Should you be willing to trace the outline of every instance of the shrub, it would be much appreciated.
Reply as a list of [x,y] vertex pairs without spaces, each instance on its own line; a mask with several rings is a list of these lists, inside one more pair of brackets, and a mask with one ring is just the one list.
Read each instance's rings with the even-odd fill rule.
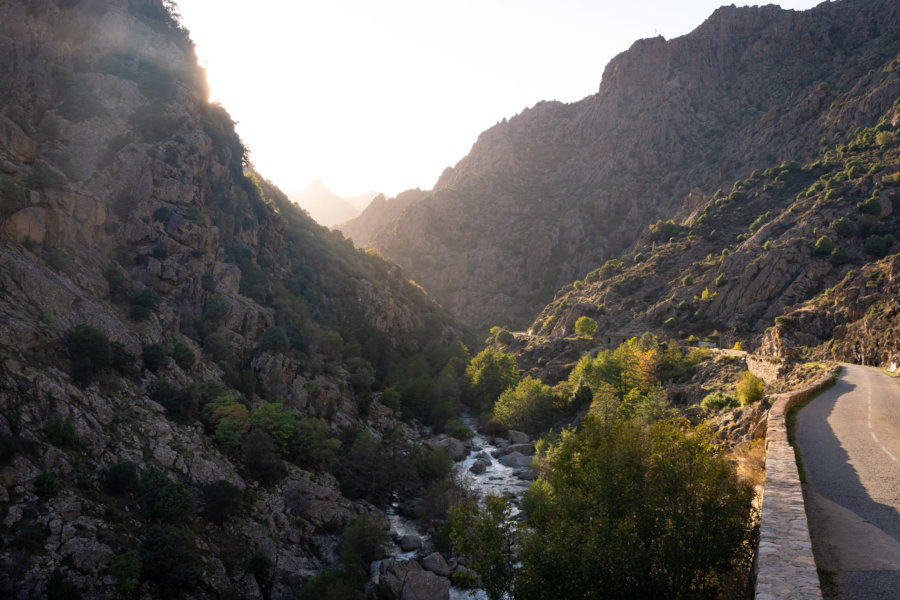
[[813,255],[815,256],[830,255],[834,248],[833,241],[827,236],[821,236],[816,242],[813,249]]
[[138,489],[142,504],[142,512],[146,518],[157,518],[168,523],[182,523],[190,521],[194,517],[195,507],[195,497],[181,482],[172,481],[162,472],[154,468],[149,468],[141,478]]
[[453,428],[450,432],[450,436],[462,441],[465,441],[473,438],[475,434],[470,428],[462,425]]
[[184,370],[190,370],[195,363],[196,359],[195,355],[188,345],[182,341],[179,341],[174,344],[173,349],[172,356],[176,363]]
[[47,600],[80,600],[82,596],[78,587],[67,579],[57,567],[52,573],[47,583],[46,596]]
[[89,325],[81,324],[67,335],[67,347],[69,355],[73,362],[71,374],[74,380],[83,385],[89,384],[97,371],[110,366],[111,362],[111,350],[108,338],[102,331]]
[[272,560],[261,550],[257,547],[246,560],[244,568],[245,572],[254,576],[258,584],[263,584],[269,579],[270,571],[274,564]]
[[41,497],[53,497],[58,493],[59,487],[59,482],[55,475],[46,470],[42,470],[34,479],[34,492]]
[[244,465],[251,476],[262,483],[267,484],[273,483],[282,477],[285,471],[285,467],[279,456],[278,449],[273,439],[261,428],[255,427],[250,431],[245,440],[243,446]]
[[188,590],[194,589],[199,584],[202,573],[202,565],[191,538],[183,530],[170,526],[154,526],[143,539],[139,551],[142,578],[154,582],[165,590],[183,589]]
[[843,265],[849,261],[849,255],[846,249],[840,246],[836,246],[832,251],[830,255],[829,259],[832,265],[837,266]]
[[764,395],[763,388],[763,381],[748,371],[745,371],[742,375],[741,379],[737,387],[737,395],[741,405],[749,405],[761,399]]
[[165,349],[159,344],[151,344],[143,347],[141,356],[144,364],[144,368],[154,373],[155,373],[166,363],[168,358]]
[[110,564],[109,572],[114,581],[114,590],[118,598],[126,598],[133,597],[140,584],[139,580],[141,572],[141,565],[138,559],[138,551],[131,549],[123,552],[114,556]]
[[580,337],[587,338],[592,338],[596,332],[599,324],[593,319],[586,316],[581,316],[575,323],[575,331]]
[[110,466],[105,472],[103,477],[104,487],[107,493],[114,496],[122,495],[126,493],[137,491],[139,482],[136,463],[125,461]]
[[678,319],[677,318],[673,316],[674,317],[670,317],[664,321],[663,326],[670,329],[677,327],[678,323]]
[[740,402],[735,396],[725,394],[720,391],[716,391],[705,396],[701,402],[701,406],[708,411],[715,411],[717,412],[724,409],[730,409],[739,406]]
[[766,251],[772,250],[771,249],[773,245],[773,244],[771,240],[768,240],[764,243],[763,248]]
[[515,337],[511,332],[506,329],[501,329],[496,333],[495,339],[498,344],[505,346],[511,344],[515,341]]
[[138,294],[132,300],[132,305],[130,315],[134,320],[146,320],[152,311],[156,309],[161,301],[161,296],[154,288],[147,287]]
[[60,447],[74,447],[77,441],[73,421],[71,416],[64,418],[58,414],[54,414],[49,417],[45,430],[49,441],[54,445]]
[[716,288],[721,287],[727,284],[728,280],[727,276],[723,273],[716,278],[715,282]]
[[390,540],[388,535],[377,521],[365,515],[358,517],[343,530],[341,542],[341,559],[345,565],[356,565],[365,571],[373,561],[387,556],[386,546]]
[[888,247],[883,237],[876,234],[867,237],[864,243],[864,251],[868,254],[870,254],[876,257],[882,257],[887,253]]
[[691,274],[686,274],[682,280],[682,284],[686,287],[694,284],[696,282]]
[[206,485],[202,488],[204,503],[204,515],[209,521],[220,525],[226,521],[228,517],[235,513],[239,507],[241,502],[241,490],[236,486],[224,480],[220,480]]
[[681,226],[676,224],[671,220],[664,221],[659,220],[654,224],[650,225],[650,241],[668,241],[681,233],[684,228]]
[[832,222],[832,226],[837,234],[843,237],[849,236],[853,233],[854,229],[852,221],[846,217],[840,217]]
[[875,215],[879,214],[881,210],[881,206],[879,201],[877,197],[873,196],[865,201],[857,204],[860,211],[865,214],[870,214]]
[[264,334],[260,346],[260,350],[276,353],[280,353],[287,352],[290,348],[290,343],[287,335],[281,327],[273,326],[267,329]]

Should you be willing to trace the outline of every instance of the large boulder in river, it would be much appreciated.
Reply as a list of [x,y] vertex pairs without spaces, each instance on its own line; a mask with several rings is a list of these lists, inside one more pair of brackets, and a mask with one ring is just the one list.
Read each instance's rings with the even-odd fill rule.
[[500,458],[499,462],[504,465],[511,468],[522,467],[529,467],[533,459],[518,452],[512,452]]
[[533,455],[535,452],[535,448],[534,444],[530,443],[511,444],[507,449],[507,453],[518,452],[527,456]]
[[480,458],[473,463],[469,469],[469,472],[476,474],[480,474],[485,472],[488,466],[490,466],[491,462],[489,459],[482,459]]
[[507,437],[512,444],[521,444],[528,443],[530,440],[529,436],[525,433],[513,430],[508,430]]
[[400,547],[403,552],[408,552],[421,549],[423,545],[421,538],[415,535],[405,535],[400,538],[399,543]]
[[439,552],[435,552],[419,560],[421,565],[424,569],[442,577],[449,577],[451,570],[443,556]]
[[453,437],[449,437],[441,440],[440,445],[447,448],[452,459],[457,462],[465,459],[468,453],[468,450],[465,444],[461,441]]
[[415,560],[401,561],[392,559],[383,561],[380,568],[380,580],[393,599],[398,600],[449,600],[450,580],[431,572],[423,570],[422,566]]

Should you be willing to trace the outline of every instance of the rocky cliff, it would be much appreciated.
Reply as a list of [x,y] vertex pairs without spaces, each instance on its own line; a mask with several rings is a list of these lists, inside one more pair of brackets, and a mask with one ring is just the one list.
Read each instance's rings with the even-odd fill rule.
[[868,124],[886,111],[897,96],[895,76],[883,68],[897,56],[898,6],[887,0],[851,0],[824,4],[803,13],[772,7],[721,8],[689,35],[668,41],[661,38],[641,40],[607,64],[598,93],[574,104],[542,102],[482,133],[467,157],[443,174],[430,194],[375,231],[368,242],[431,291],[451,312],[480,327],[495,324],[522,326],[566,283],[579,278],[633,245],[655,220],[686,214],[695,200],[757,169],[798,159],[803,165],[815,158],[826,139]]
[[[340,531],[361,515],[380,523],[384,516],[359,491],[346,498],[334,474],[335,450],[358,434],[378,447],[403,449],[419,435],[372,394],[393,362],[421,351],[429,342],[457,339],[461,330],[395,266],[353,248],[348,240],[317,225],[247,165],[246,152],[226,111],[208,102],[208,90],[189,38],[163,0],[44,0],[0,3],[0,341],[0,594],[7,598],[157,596],[291,598],[309,577],[338,565]],[[351,460],[341,467],[348,482],[357,468]]]

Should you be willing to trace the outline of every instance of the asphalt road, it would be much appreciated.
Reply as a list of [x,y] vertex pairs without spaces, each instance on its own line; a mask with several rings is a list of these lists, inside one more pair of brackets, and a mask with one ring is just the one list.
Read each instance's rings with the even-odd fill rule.
[[823,586],[827,596],[850,600],[900,599],[900,385],[897,380],[876,369],[844,364],[844,370],[838,382],[799,412],[797,421],[796,438],[808,484],[805,491],[808,518],[817,568],[834,573],[834,586]]

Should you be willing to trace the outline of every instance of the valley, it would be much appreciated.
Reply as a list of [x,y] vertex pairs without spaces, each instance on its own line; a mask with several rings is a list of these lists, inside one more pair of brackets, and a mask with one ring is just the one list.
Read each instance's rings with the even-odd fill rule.
[[318,182],[288,195],[256,169],[228,111],[210,100],[207,79],[174,3],[161,0],[0,0],[0,549],[0,596],[11,598],[379,599],[649,597],[743,599],[753,597],[761,526],[772,408],[785,397],[822,384],[840,361],[897,371],[900,355],[900,9],[890,0],[840,0],[800,12],[773,7],[721,7],[685,37],[640,39],[605,66],[597,93],[572,104],[544,100],[488,129],[432,189],[341,199]]

